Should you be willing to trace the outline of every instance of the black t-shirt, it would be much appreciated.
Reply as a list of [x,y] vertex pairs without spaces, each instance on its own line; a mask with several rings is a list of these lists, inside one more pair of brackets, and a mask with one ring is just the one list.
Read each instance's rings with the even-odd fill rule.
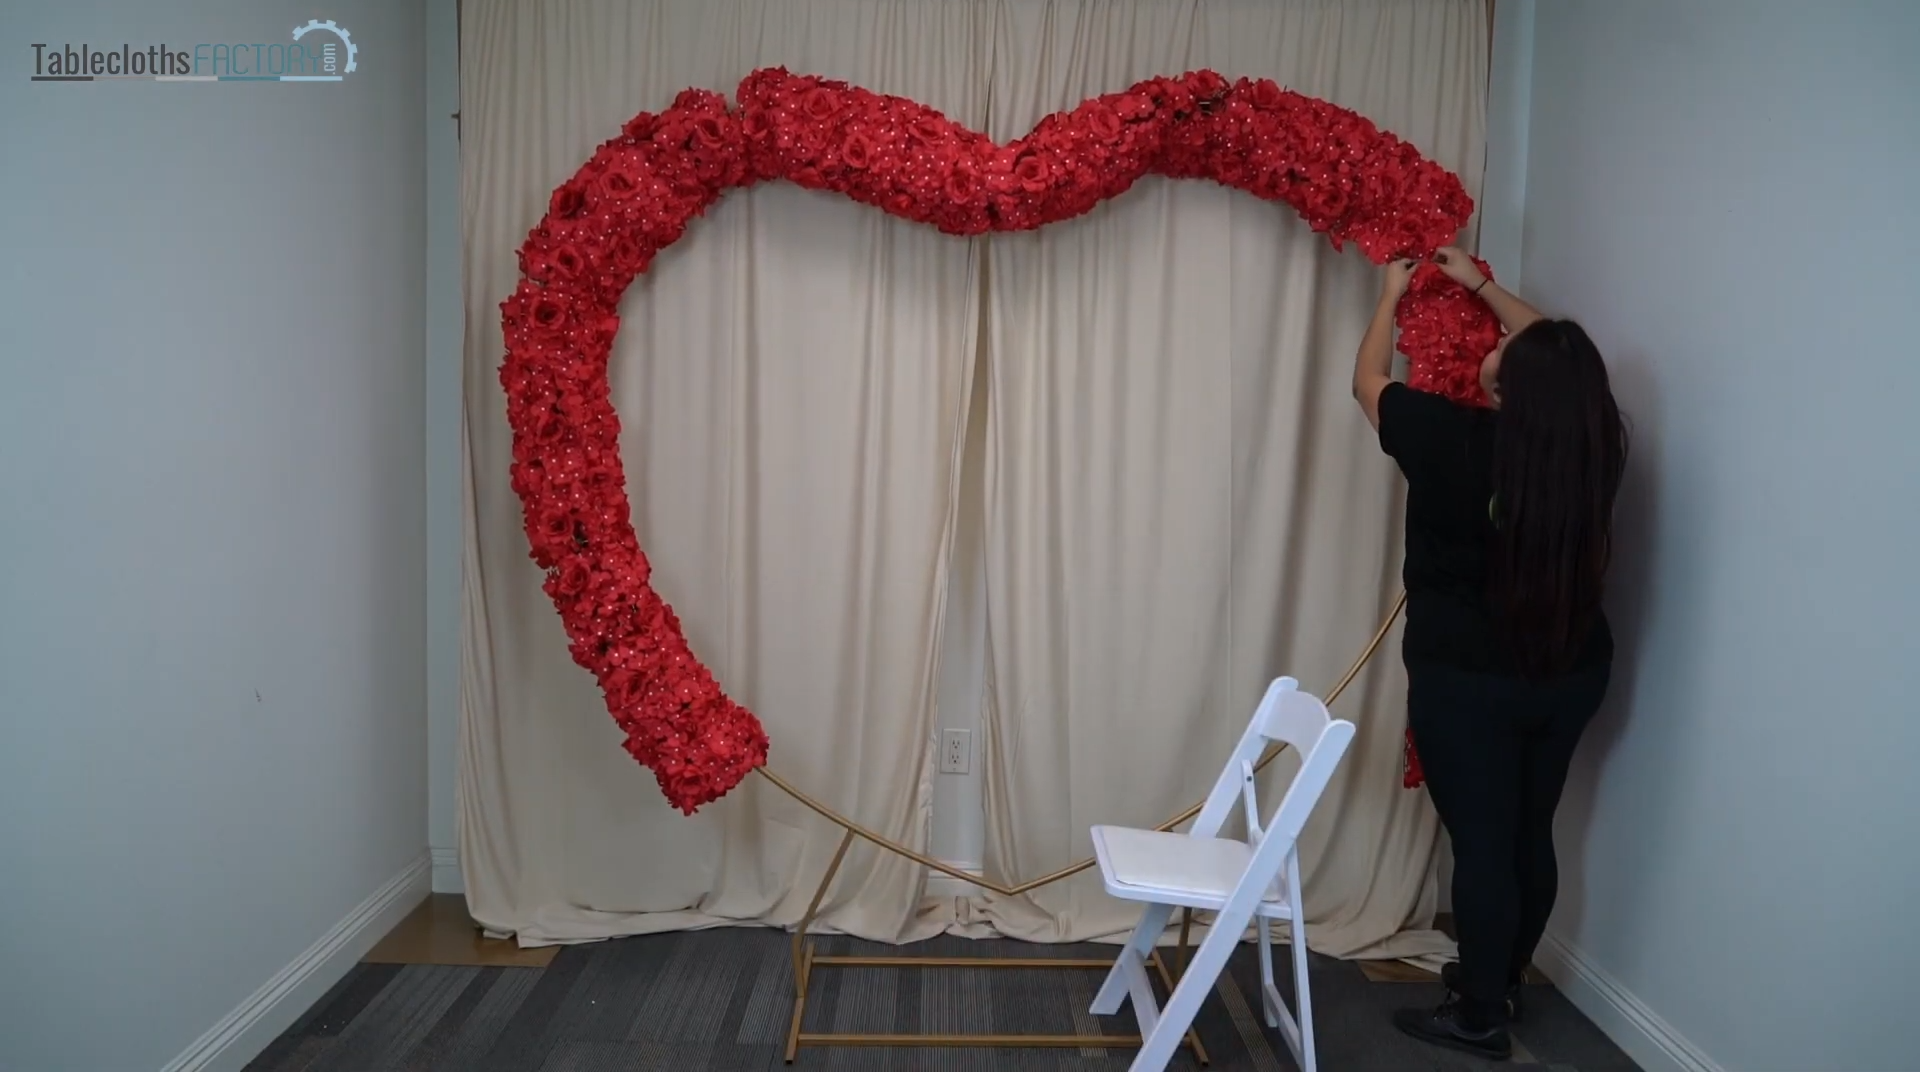
[[[1480,673],[1515,674],[1516,666],[1500,635],[1487,594],[1489,550],[1493,536],[1492,456],[1497,415],[1494,411],[1465,405],[1392,382],[1379,398],[1379,437],[1383,450],[1396,460],[1408,482],[1403,580],[1408,596],[1403,655],[1408,662],[1434,662]],[[1603,617],[1591,632],[1576,662],[1581,669],[1609,660],[1613,641]]]

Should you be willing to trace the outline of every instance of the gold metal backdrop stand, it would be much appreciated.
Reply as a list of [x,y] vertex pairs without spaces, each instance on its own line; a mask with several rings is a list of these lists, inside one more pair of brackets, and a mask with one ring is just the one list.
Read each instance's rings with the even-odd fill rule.
[[[756,772],[804,806],[843,829],[843,836],[792,937],[791,952],[795,993],[784,1061],[791,1064],[801,1046],[898,1046],[1112,1048],[1140,1046],[1142,1039],[1137,1035],[1015,1035],[944,1033],[912,1034],[802,1032],[801,1026],[814,967],[917,967],[1109,969],[1114,961],[1100,958],[1002,958],[820,955],[808,931],[855,837],[976,888],[1011,897],[1062,881],[1095,865],[1095,858],[1087,857],[1045,876],[1012,886],[967,873],[903,845],[849,819],[763,765]],[[1403,591],[1363,650],[1324,699],[1329,706],[1340,697],[1376,653],[1404,607],[1407,598]],[[1171,973],[1156,950],[1150,962],[1169,991],[1184,971],[1192,919],[1190,910],[1182,909],[1175,968]],[[1167,832],[1196,816],[1204,807],[1203,799],[1154,828]],[[1208,1065],[1208,1057],[1195,1031],[1189,1030],[1185,1039],[1200,1064]],[[1270,746],[1255,765],[1255,772],[1265,769],[1285,748],[1278,744]]]

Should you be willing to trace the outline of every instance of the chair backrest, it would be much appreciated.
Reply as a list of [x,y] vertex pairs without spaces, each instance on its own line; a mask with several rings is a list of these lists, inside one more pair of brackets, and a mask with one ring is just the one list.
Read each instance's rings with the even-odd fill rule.
[[[1257,845],[1276,832],[1289,843],[1297,839],[1355,733],[1352,722],[1332,718],[1322,700],[1299,690],[1296,680],[1282,676],[1270,684],[1190,831],[1195,836],[1216,837],[1236,802],[1241,803],[1247,822],[1249,843]],[[1302,757],[1300,768],[1271,818],[1262,823],[1252,769],[1271,741],[1292,746]]]

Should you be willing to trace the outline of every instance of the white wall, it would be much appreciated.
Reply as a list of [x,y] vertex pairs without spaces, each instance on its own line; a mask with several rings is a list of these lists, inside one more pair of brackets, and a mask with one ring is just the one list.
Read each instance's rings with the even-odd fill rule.
[[441,892],[463,892],[464,886],[458,863],[456,788],[459,711],[463,529],[462,447],[464,298],[462,291],[462,236],[460,211],[459,86],[459,0],[425,0],[426,14],[426,224],[425,300],[426,360],[426,683],[430,787],[428,833],[433,862],[432,889]]
[[[0,226],[7,252],[0,278],[0,684],[0,1067],[38,1072],[150,1072],[195,1051],[194,1067],[235,1068],[344,970],[383,920],[363,915],[371,934],[336,930],[357,908],[408,908],[400,894],[424,889],[426,813],[424,578],[422,4],[389,0],[336,0],[325,7],[250,0],[63,0],[0,10],[8,61],[0,97]],[[342,84],[30,84],[31,43],[278,42],[316,13],[338,19],[360,46],[358,71]],[[284,1000],[227,1024],[234,1046],[193,1048],[253,995]]]
[[1519,280],[1523,264],[1523,233],[1527,162],[1526,154],[1532,75],[1533,4],[1531,0],[1495,1],[1486,116],[1487,158],[1477,212],[1479,255],[1488,261],[1497,276],[1507,281]]
[[1619,397],[1637,424],[1636,457],[1623,501],[1614,609],[1623,650],[1612,702],[1586,741],[1562,814],[1563,902],[1552,929],[1564,945],[1551,953],[1563,982],[1649,1068],[1719,1066],[1740,1071],[1916,1068],[1907,1022],[1920,939],[1915,770],[1920,751],[1920,649],[1916,649],[1914,555],[1920,544],[1920,450],[1911,427],[1920,374],[1913,316],[1920,307],[1920,63],[1920,4],[1852,2],[1555,0],[1536,8],[1524,232],[1524,289],[1547,307],[1582,318],[1610,358]]

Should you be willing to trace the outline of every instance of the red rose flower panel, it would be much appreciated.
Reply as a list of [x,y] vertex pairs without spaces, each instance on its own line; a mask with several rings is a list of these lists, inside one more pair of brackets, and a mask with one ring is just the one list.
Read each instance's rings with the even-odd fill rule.
[[[1474,207],[1459,179],[1362,116],[1261,80],[1228,81],[1210,70],[1153,79],[1043,119],[1028,136],[1003,146],[923,105],[830,80],[769,68],[743,80],[734,107],[718,94],[689,88],[663,113],[637,115],[549,198],[548,211],[519,251],[523,282],[501,306],[507,353],[499,373],[513,435],[512,488],[521,499],[529,548],[570,637],[573,659],[596,676],[632,757],[652,770],[668,800],[687,813],[724,795],[767,759],[769,742],[757,717],[730,699],[689,648],[676,616],[651,585],[649,564],[633,530],[618,449],[619,419],[608,398],[607,365],[623,291],[728,189],[772,179],[839,194],[955,235],[1032,229],[1084,214],[1148,175],[1208,179],[1290,207],[1337,248],[1351,243],[1373,262],[1424,254],[1453,240]],[[1430,267],[1418,273],[1396,315],[1415,387],[1478,403],[1478,363],[1499,339],[1499,326],[1486,305]]]

